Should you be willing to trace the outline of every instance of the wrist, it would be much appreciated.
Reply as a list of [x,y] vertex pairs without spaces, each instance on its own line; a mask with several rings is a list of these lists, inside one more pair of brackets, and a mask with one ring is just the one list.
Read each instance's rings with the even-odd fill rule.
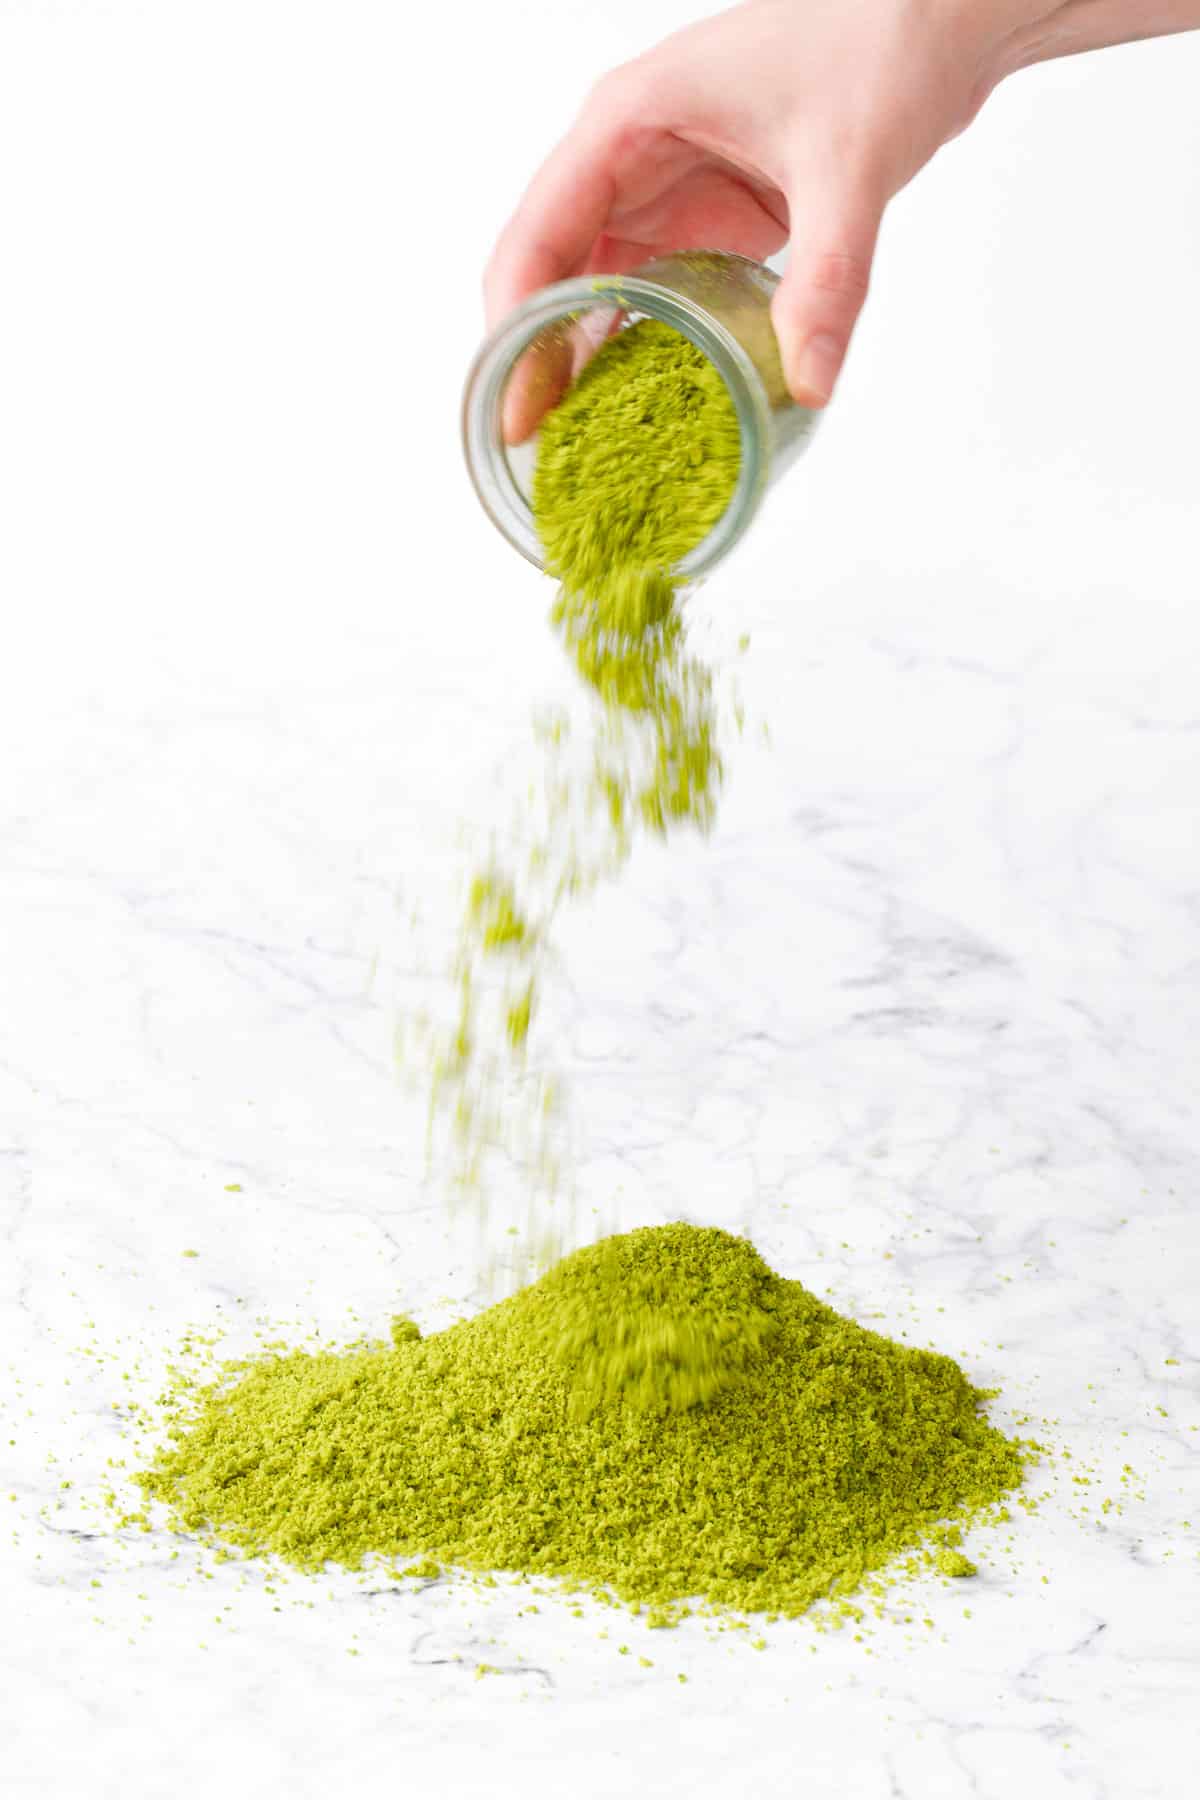
[[916,0],[917,7],[923,7],[925,28],[931,30],[939,44],[947,88],[962,95],[963,114],[957,129],[965,129],[1000,82],[1032,59],[1029,49],[1055,32],[1054,17],[1063,10],[1061,0]]
[[[1123,43],[1179,33],[1200,27],[1200,0],[1060,0],[1047,4],[1046,0],[1040,5],[1010,8],[1014,15],[1003,27],[993,47],[994,85],[1021,69],[1042,62]],[[972,0],[965,0],[966,10],[972,10]]]

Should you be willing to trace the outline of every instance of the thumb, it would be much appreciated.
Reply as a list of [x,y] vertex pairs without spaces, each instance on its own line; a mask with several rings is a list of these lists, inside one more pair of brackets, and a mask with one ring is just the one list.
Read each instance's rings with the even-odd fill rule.
[[772,317],[790,393],[800,405],[822,407],[831,397],[867,290],[882,211],[875,202],[848,196],[839,204],[813,214],[811,192],[789,197],[792,234],[790,260],[772,304]]

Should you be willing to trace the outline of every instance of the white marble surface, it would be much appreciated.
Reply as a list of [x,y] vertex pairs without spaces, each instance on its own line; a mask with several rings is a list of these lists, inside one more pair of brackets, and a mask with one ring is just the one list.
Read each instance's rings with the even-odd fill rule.
[[[344,1334],[409,1309],[430,1326],[476,1303],[468,1241],[422,1173],[419,1108],[394,1082],[390,1034],[414,967],[406,907],[437,902],[463,868],[457,822],[487,825],[499,769],[527,757],[529,707],[567,691],[538,584],[477,518],[457,460],[454,410],[488,232],[585,78],[686,7],[632,7],[611,19],[565,4],[445,9],[408,38],[388,7],[1,8],[0,583],[0,1272],[4,1789],[35,1796],[733,1794],[1148,1800],[1192,1794],[1200,1745],[1200,1396],[1197,1049],[1200,1038],[1200,710],[1195,419],[1200,409],[1200,142],[1195,41],[1050,69],[1011,89],[896,208],[852,371],[822,439],[740,556],[695,601],[696,631],[721,654],[746,630],[745,701],[775,737],[738,746],[715,836],[646,854],[564,928],[552,1019],[572,1084],[581,1195],[630,1224],[679,1217],[729,1224],[852,1314],[950,1350],[1056,1447],[1040,1510],[978,1544],[979,1580],[904,1597],[918,1623],[822,1637],[806,1622],[768,1627],[766,1651],[695,1625],[668,1636],[501,1589],[488,1598],[443,1582],[408,1596],[335,1578],[278,1587],[154,1534],[116,1538],[95,1506],[129,1393],[151,1390],[188,1325],[252,1343],[256,1320]],[[535,56],[514,117],[495,74],[531,43]]]

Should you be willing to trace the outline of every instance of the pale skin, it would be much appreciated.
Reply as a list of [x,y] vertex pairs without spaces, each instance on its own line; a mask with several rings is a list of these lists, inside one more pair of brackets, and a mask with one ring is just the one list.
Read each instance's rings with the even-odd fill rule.
[[[762,260],[791,240],[790,264],[773,303],[773,320],[791,393],[803,405],[822,407],[833,393],[868,287],[880,224],[889,202],[945,144],[968,127],[1001,80],[1034,63],[1129,41],[1200,29],[1199,0],[791,0],[743,0],[743,4],[679,32],[597,82],[570,131],[540,168],[495,246],[484,280],[490,325],[537,288],[580,273],[625,272],[655,255],[682,248],[723,248]],[[506,437],[526,436],[536,419],[506,418]]]

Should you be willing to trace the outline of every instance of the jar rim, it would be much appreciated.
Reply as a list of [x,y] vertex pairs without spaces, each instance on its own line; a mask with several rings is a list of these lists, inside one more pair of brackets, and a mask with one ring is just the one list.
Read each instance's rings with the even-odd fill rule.
[[722,378],[733,402],[739,431],[739,471],[730,501],[708,534],[681,559],[672,572],[681,583],[693,582],[711,571],[749,528],[763,496],[769,475],[770,411],[766,391],[750,356],[725,325],[699,303],[647,277],[635,273],[571,278],[539,290],[511,311],[486,338],[468,370],[462,401],[462,436],[467,469],[482,507],[502,534],[534,566],[545,571],[544,553],[528,500],[519,487],[506,454],[501,431],[501,409],[507,379],[520,356],[549,325],[606,305],[657,319],[679,331],[707,357]]

